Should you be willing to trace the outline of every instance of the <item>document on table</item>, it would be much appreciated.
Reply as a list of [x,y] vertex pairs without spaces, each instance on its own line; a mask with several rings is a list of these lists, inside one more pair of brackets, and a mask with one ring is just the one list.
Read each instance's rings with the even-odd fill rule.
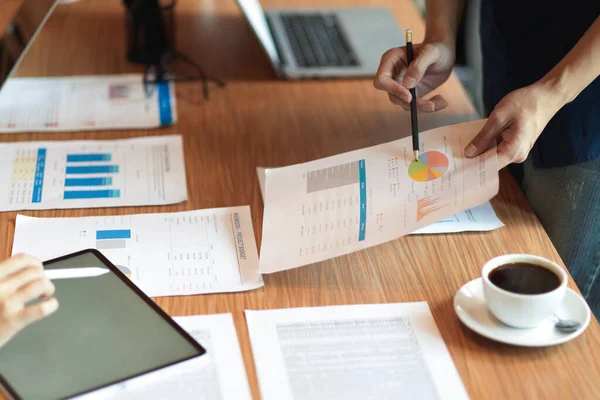
[[128,75],[82,76],[47,78],[15,78],[8,80],[0,92],[0,133],[126,129],[135,129],[152,128],[169,125],[176,121],[175,95],[172,84],[164,83],[150,87],[148,96],[143,84],[143,77],[140,73]]
[[468,399],[468,395],[426,303],[408,303],[340,306],[270,310],[264,311],[246,311],[246,318],[261,392],[263,400],[298,400],[324,398],[331,400],[387,399],[452,400]]
[[325,260],[389,241],[488,201],[498,192],[499,182],[495,148],[474,159],[464,157],[463,149],[484,125],[485,121],[481,120],[430,130],[420,134],[422,152],[417,162],[413,160],[411,137],[298,165],[265,170],[263,235],[260,256],[260,273],[271,273]]
[[[470,231],[476,231],[481,232],[494,230],[504,226],[504,225],[498,217],[490,203],[487,202],[481,205],[458,213],[427,226],[419,229],[411,234],[427,234],[450,233],[454,233]],[[266,172],[266,168],[259,167],[257,170],[258,180],[262,198],[264,199],[264,189]]]
[[78,208],[173,204],[187,200],[186,179],[181,136],[173,135],[109,141],[68,141],[0,143],[0,196],[0,211],[40,209]]
[[207,354],[197,359],[192,360],[127,381],[90,394],[76,397],[81,400],[104,399],[128,399],[132,400],[163,399],[194,400],[198,399],[215,400],[252,400],[251,395],[233,320],[231,314],[219,314],[173,318],[207,350]]
[[481,205],[458,213],[412,232],[412,234],[458,233],[456,232],[476,231],[482,232],[498,229],[504,225],[497,216],[489,201]]
[[258,274],[258,256],[249,206],[199,210],[175,213],[145,214],[118,216],[67,218],[35,218],[17,215],[12,253],[28,253],[45,260],[87,248],[98,249],[145,293],[152,297],[244,291],[263,287],[262,277]]

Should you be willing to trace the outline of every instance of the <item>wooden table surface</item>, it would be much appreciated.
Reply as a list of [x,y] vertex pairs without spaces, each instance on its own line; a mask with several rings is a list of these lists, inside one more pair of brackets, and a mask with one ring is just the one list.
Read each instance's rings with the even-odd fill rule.
[[[183,134],[189,201],[171,206],[65,210],[27,211],[22,214],[41,217],[63,217],[179,211],[251,204],[255,234],[260,245],[263,206],[255,174],[255,166],[274,167],[297,163],[390,141],[409,134],[409,115],[389,104],[386,96],[374,90],[370,79],[356,80],[286,82],[278,80],[233,0],[181,0],[177,8],[177,47],[201,63],[209,73],[229,83],[223,90],[211,86],[210,101],[203,101],[201,83],[184,83],[177,85],[178,124],[159,130],[1,135],[1,142],[42,140],[111,139],[152,135]],[[527,399],[542,398],[587,399],[600,398],[600,327],[595,319],[582,337],[557,347],[534,349],[512,347],[486,340],[461,325],[453,311],[453,296],[463,284],[479,276],[482,265],[493,256],[510,253],[532,253],[563,263],[515,181],[505,171],[501,173],[500,194],[491,202],[506,227],[489,233],[471,233],[406,237],[337,259],[264,277],[265,288],[245,293],[158,298],[157,303],[173,316],[198,314],[233,313],[252,392],[255,399],[260,397],[243,310],[347,304],[427,301],[468,392],[472,399]],[[59,6],[17,71],[18,76],[52,76],[141,72],[143,68],[129,64],[125,57],[123,11],[120,0],[82,0],[77,3]],[[448,109],[435,115],[419,116],[422,130],[474,118],[474,108],[454,75],[439,90],[450,102]],[[402,26],[413,30],[416,42],[423,40],[424,22],[408,0],[371,1],[329,0],[330,5],[368,4],[389,6]],[[0,212],[0,259],[10,256],[16,212]],[[319,0],[263,0],[263,5],[319,5]],[[19,0],[1,0],[0,23],[6,23]]]

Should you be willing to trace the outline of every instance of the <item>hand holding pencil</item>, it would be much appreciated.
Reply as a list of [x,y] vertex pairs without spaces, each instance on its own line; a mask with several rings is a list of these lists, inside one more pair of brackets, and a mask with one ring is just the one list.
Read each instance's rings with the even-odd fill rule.
[[428,93],[435,89],[448,79],[452,70],[455,56],[453,44],[441,42],[426,42],[412,45],[414,58],[412,62],[408,62],[408,47],[397,47],[389,50],[383,55],[374,83],[375,88],[387,93],[391,102],[410,112],[410,104],[413,97],[409,89],[414,89],[416,96],[416,109],[420,112],[433,112],[441,110],[447,107],[447,101],[440,95],[436,95],[429,98],[424,98]]

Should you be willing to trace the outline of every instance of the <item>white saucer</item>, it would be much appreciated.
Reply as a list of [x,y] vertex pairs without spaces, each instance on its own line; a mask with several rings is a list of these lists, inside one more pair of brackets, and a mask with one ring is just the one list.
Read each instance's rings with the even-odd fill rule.
[[591,318],[591,312],[584,299],[568,287],[563,303],[556,312],[557,317],[566,320],[575,320],[581,322],[581,326],[577,331],[570,333],[562,333],[555,329],[556,320],[552,317],[545,321],[538,327],[530,329],[519,329],[508,326],[496,319],[489,311],[484,299],[482,279],[478,278],[465,284],[457,293],[454,299],[454,308],[457,315],[462,322],[472,330],[485,337],[495,341],[519,346],[534,347],[550,346],[560,344],[571,340],[580,335],[589,325]]

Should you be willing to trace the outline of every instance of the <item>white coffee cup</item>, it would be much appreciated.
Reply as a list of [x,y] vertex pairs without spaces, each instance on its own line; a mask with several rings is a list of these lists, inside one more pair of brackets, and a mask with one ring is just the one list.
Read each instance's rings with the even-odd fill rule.
[[[487,305],[492,314],[503,323],[516,328],[532,328],[538,326],[545,320],[552,316],[562,303],[566,290],[568,277],[566,273],[558,264],[541,257],[524,254],[511,254],[497,257],[487,262],[483,267],[482,276],[484,295]],[[497,267],[512,263],[530,263],[550,270],[559,278],[560,284],[556,289],[542,294],[523,294],[515,293],[502,289],[491,282],[489,278],[490,273]]]

